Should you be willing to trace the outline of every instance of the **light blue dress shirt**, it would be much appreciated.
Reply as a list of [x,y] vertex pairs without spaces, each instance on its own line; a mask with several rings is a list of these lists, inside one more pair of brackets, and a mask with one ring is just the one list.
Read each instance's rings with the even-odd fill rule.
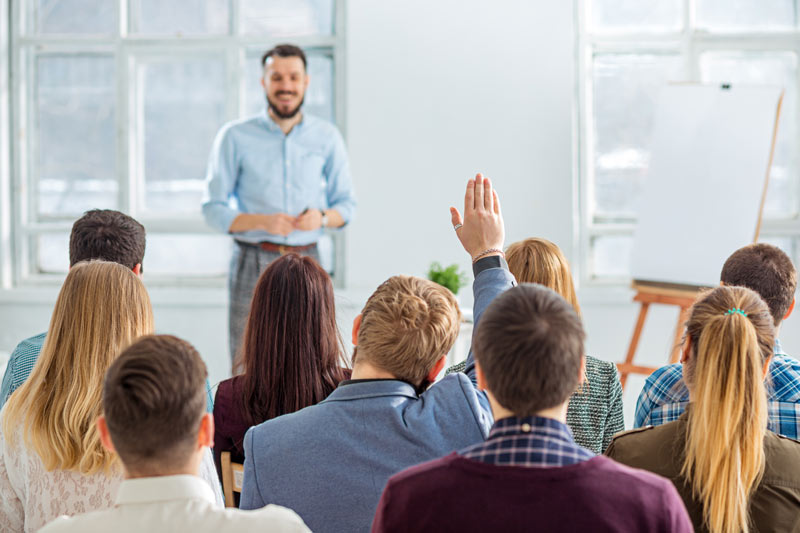
[[[210,154],[206,179],[207,185],[202,207],[204,216],[209,225],[226,234],[234,219],[241,213],[266,214],[283,213],[296,216],[308,208],[338,210],[346,224],[352,220],[356,205],[344,142],[337,128],[327,121],[304,114],[302,120],[286,135],[265,111],[251,118],[231,122],[222,128],[216,138]],[[295,231],[284,237],[261,230],[254,230],[235,234],[236,240],[252,243],[267,241],[272,243],[299,246],[317,242],[322,232],[320,228],[313,231]]]

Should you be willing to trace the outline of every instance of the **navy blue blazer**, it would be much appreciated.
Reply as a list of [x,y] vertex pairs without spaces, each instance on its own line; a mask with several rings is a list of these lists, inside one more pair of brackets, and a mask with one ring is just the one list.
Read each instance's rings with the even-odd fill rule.
[[[437,458],[484,440],[493,422],[487,395],[476,388],[474,361],[470,351],[465,373],[450,374],[419,395],[410,384],[397,380],[359,382],[342,385],[321,403],[265,422],[248,430],[244,438],[245,460],[243,488],[240,505],[241,509],[257,509],[269,504],[283,505],[297,512],[313,532],[369,532],[378,502],[389,477],[410,466]],[[489,303],[499,294],[516,284],[504,262],[495,257],[492,262],[481,260],[476,265],[474,319],[476,324]]]

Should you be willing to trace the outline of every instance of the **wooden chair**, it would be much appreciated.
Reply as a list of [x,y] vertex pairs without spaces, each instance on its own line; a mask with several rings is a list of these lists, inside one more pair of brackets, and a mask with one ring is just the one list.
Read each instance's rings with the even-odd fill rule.
[[226,507],[236,507],[233,492],[241,493],[243,481],[243,465],[238,463],[231,462],[231,456],[230,452],[221,452],[221,460],[222,482]]

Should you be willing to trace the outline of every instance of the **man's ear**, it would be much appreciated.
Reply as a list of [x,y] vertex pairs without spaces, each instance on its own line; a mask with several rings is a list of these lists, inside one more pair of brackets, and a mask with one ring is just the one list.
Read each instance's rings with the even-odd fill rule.
[[141,277],[142,273],[141,272],[141,267],[142,267],[141,263],[137,263],[133,268],[132,270],[134,274]]
[[792,313],[795,306],[796,301],[797,300],[793,298],[792,302],[789,308],[783,317],[783,320],[786,320]]
[[352,335],[352,342],[353,346],[358,346],[358,335],[360,328],[362,320],[362,314],[359,314],[354,320],[353,324]]
[[262,87],[265,91],[266,89],[265,74],[262,73],[262,75],[260,79],[260,83]]
[[691,339],[687,334],[681,354],[680,363],[684,364],[690,360],[691,356],[691,350],[692,346]]
[[102,415],[97,418],[96,424],[102,445],[110,452],[114,453],[115,449],[113,445],[107,425],[106,421],[103,415]]
[[198,447],[213,447],[214,435],[214,424],[213,415],[210,413],[205,413],[201,420],[197,443]]
[[304,91],[308,89],[310,81],[310,77],[306,72],[304,87]]
[[444,354],[435,364],[434,366],[426,377],[428,382],[433,383],[438,375],[444,367],[446,359],[446,357]]
[[584,356],[582,357],[581,358],[581,362],[579,374],[579,378],[578,385],[579,387],[583,385],[585,383],[586,379],[586,357]]
[[487,390],[486,384],[485,377],[481,368],[479,364],[475,362],[476,375],[477,381],[477,386],[479,390]]

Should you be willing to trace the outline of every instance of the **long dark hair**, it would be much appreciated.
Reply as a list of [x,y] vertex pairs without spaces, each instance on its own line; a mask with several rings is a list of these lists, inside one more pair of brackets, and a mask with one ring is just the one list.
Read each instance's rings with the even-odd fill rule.
[[333,286],[329,276],[314,259],[290,253],[272,262],[261,275],[255,287],[250,311],[244,333],[241,361],[244,372],[242,376],[242,404],[245,420],[254,425],[278,416],[296,411],[319,402],[329,395],[346,376],[342,365],[343,343],[336,324]]

